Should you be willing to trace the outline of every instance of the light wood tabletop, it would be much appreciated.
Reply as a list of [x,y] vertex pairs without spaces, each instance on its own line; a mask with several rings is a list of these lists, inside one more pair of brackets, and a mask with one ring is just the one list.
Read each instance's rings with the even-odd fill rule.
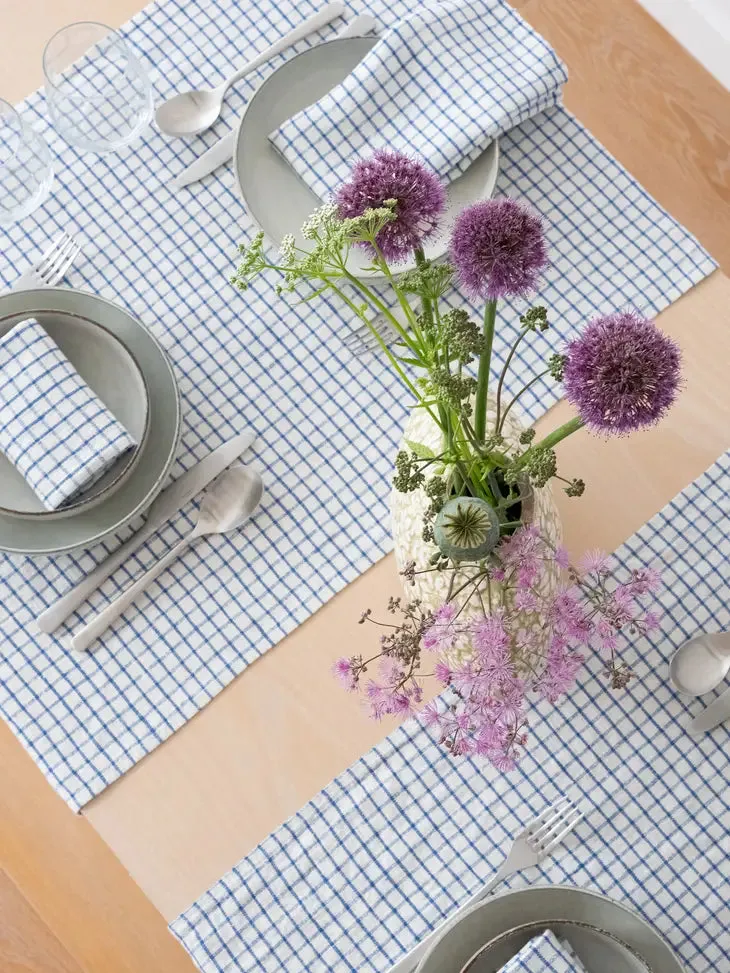
[[[0,968],[13,973],[191,972],[192,964],[164,926],[257,843],[388,731],[389,724],[370,724],[354,699],[341,692],[328,673],[333,658],[372,644],[367,627],[355,624],[364,607],[380,608],[400,586],[391,556],[380,562],[241,675],[204,710],[76,816],[58,798],[6,726],[0,727],[0,916]],[[571,70],[565,103],[661,203],[699,237],[725,270],[730,272],[730,96],[632,0],[517,0],[522,14],[554,45]],[[707,467],[730,445],[730,385],[726,378],[730,351],[730,282],[719,270],[662,314],[659,322],[684,348],[686,388],[680,402],[661,426],[649,433],[605,444],[582,432],[561,445],[561,465],[586,479],[588,490],[581,500],[560,499],[567,542],[574,551],[593,545],[613,549]],[[0,95],[14,102],[41,83],[40,60],[43,44],[59,25],[86,18],[118,25],[138,10],[139,0],[0,0]],[[554,423],[566,410],[559,404],[545,421]]]

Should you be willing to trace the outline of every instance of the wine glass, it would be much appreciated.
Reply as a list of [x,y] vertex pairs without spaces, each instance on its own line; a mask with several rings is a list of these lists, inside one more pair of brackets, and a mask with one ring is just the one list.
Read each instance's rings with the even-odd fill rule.
[[50,152],[45,142],[9,103],[0,98],[0,225],[10,225],[31,213],[44,201],[49,192],[53,177]]
[[47,43],[43,56],[46,95],[49,113],[56,131],[69,143],[85,150],[100,153],[117,150],[133,142],[150,123],[153,112],[152,90],[145,69],[130,46],[118,32],[102,24],[94,22],[79,22],[61,29]]

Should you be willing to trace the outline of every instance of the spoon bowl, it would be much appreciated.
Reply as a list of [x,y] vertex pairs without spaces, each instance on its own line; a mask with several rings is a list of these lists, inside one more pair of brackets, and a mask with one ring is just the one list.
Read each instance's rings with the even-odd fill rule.
[[685,695],[696,696],[711,692],[723,681],[730,670],[730,632],[702,633],[688,640],[679,647],[670,660],[669,669],[670,680],[676,689]]
[[177,94],[158,107],[155,113],[155,120],[161,132],[172,137],[194,136],[208,129],[219,118],[225,94],[232,85],[293,44],[325,26],[345,12],[345,4],[340,0],[332,0],[320,10],[309,17],[214,89],[191,90]]
[[87,650],[107,629],[165,569],[172,564],[192,541],[206,535],[226,533],[243,526],[257,509],[263,496],[263,483],[260,473],[251,467],[236,466],[218,476],[204,494],[195,528],[114,600],[72,636],[71,647],[78,651]]
[[158,107],[155,114],[155,120],[161,132],[173,137],[181,137],[197,135],[214,124],[220,114],[224,92],[220,89],[195,91],[191,90],[177,94]]

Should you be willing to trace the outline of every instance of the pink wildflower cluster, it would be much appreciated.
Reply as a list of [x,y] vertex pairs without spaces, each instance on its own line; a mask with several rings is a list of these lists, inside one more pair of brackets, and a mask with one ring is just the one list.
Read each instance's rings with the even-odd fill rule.
[[[335,673],[348,691],[363,690],[372,716],[377,719],[389,713],[403,718],[413,715],[423,699],[421,661],[422,653],[429,660],[428,673],[450,691],[425,706],[419,716],[443,745],[454,756],[471,755],[485,758],[501,771],[513,769],[527,747],[527,711],[531,697],[555,703],[571,688],[585,659],[582,649],[593,648],[600,651],[611,688],[625,688],[634,674],[618,655],[622,638],[650,632],[660,624],[656,613],[643,610],[638,599],[657,590],[660,575],[650,569],[635,570],[624,583],[612,583],[608,557],[600,551],[588,552],[573,568],[564,550],[550,547],[536,528],[528,525],[501,542],[490,565],[482,569],[474,587],[485,610],[476,614],[449,600],[432,613],[425,613],[417,602],[405,605],[392,598],[388,610],[399,617],[391,623],[375,622],[367,611],[361,620],[382,626],[380,653],[365,661],[360,657],[342,658],[335,664]],[[545,575],[566,571],[567,581],[556,588]],[[377,678],[362,679],[370,666],[377,664]],[[488,609],[492,591],[500,591],[499,603]]]

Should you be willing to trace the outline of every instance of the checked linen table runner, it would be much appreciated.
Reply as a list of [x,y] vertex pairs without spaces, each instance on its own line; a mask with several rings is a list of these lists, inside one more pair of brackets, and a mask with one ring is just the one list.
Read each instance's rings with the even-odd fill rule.
[[[282,55],[227,95],[223,119],[198,139],[168,141],[150,127],[138,145],[108,156],[83,155],[61,141],[48,124],[43,93],[32,94],[21,110],[45,134],[54,156],[56,181],[50,199],[33,216],[0,234],[0,284],[8,286],[61,228],[73,233],[85,253],[68,276],[69,284],[123,304],[153,331],[167,351],[180,383],[185,418],[175,477],[236,432],[252,427],[259,437],[251,458],[263,469],[268,492],[262,508],[245,532],[203,541],[187,552],[105,636],[95,652],[78,656],[67,649],[69,633],[193,527],[192,505],[157,534],[53,637],[37,634],[33,619],[104,556],[115,541],[78,555],[34,560],[0,556],[0,711],[61,796],[75,809],[85,804],[179,728],[245,668],[391,549],[387,502],[392,466],[408,403],[398,382],[377,358],[353,359],[341,344],[354,322],[348,309],[321,301],[296,307],[275,296],[272,279],[258,280],[244,296],[229,285],[237,243],[249,241],[256,229],[235,193],[230,167],[182,192],[171,191],[169,181],[231,127],[263,77],[284,61]],[[716,265],[690,234],[667,214],[568,111],[555,106],[502,136],[498,193],[526,197],[545,218],[553,263],[538,298],[552,310],[554,347],[573,335],[591,316],[631,305],[650,316],[660,312],[713,270]],[[192,3],[170,0],[147,7],[122,30],[149,67],[158,101],[184,89],[203,87],[272,42],[316,9],[320,0]],[[549,344],[536,341],[512,365],[519,386],[542,371]],[[538,419],[556,399],[556,391],[541,380],[521,399],[528,419]],[[377,0],[367,5],[383,30],[411,10],[407,2]],[[286,53],[289,57],[338,31],[337,23]],[[495,364],[504,360],[506,337],[495,345]],[[452,304],[464,306],[465,299],[455,291]],[[365,9],[353,3],[348,17]]]
[[535,872],[518,875],[508,882],[513,889],[534,883],[567,883],[605,893],[641,912],[671,944],[690,973],[726,973],[730,967],[730,726],[726,724],[696,739],[685,731],[690,715],[704,704],[682,700],[668,684],[667,665],[671,651],[699,629],[730,629],[730,451],[616,551],[620,574],[649,563],[661,570],[664,584],[655,596],[663,616],[661,632],[637,642],[635,656],[626,655],[638,675],[625,692],[611,694],[596,656],[588,662],[575,688],[555,707],[540,704],[531,713],[529,751],[514,773],[500,774],[478,760],[450,758],[415,720],[399,728],[337,778],[177,918],[170,927],[204,973],[264,971],[384,973],[493,875],[517,831],[563,793],[580,802],[587,816],[563,846]]

